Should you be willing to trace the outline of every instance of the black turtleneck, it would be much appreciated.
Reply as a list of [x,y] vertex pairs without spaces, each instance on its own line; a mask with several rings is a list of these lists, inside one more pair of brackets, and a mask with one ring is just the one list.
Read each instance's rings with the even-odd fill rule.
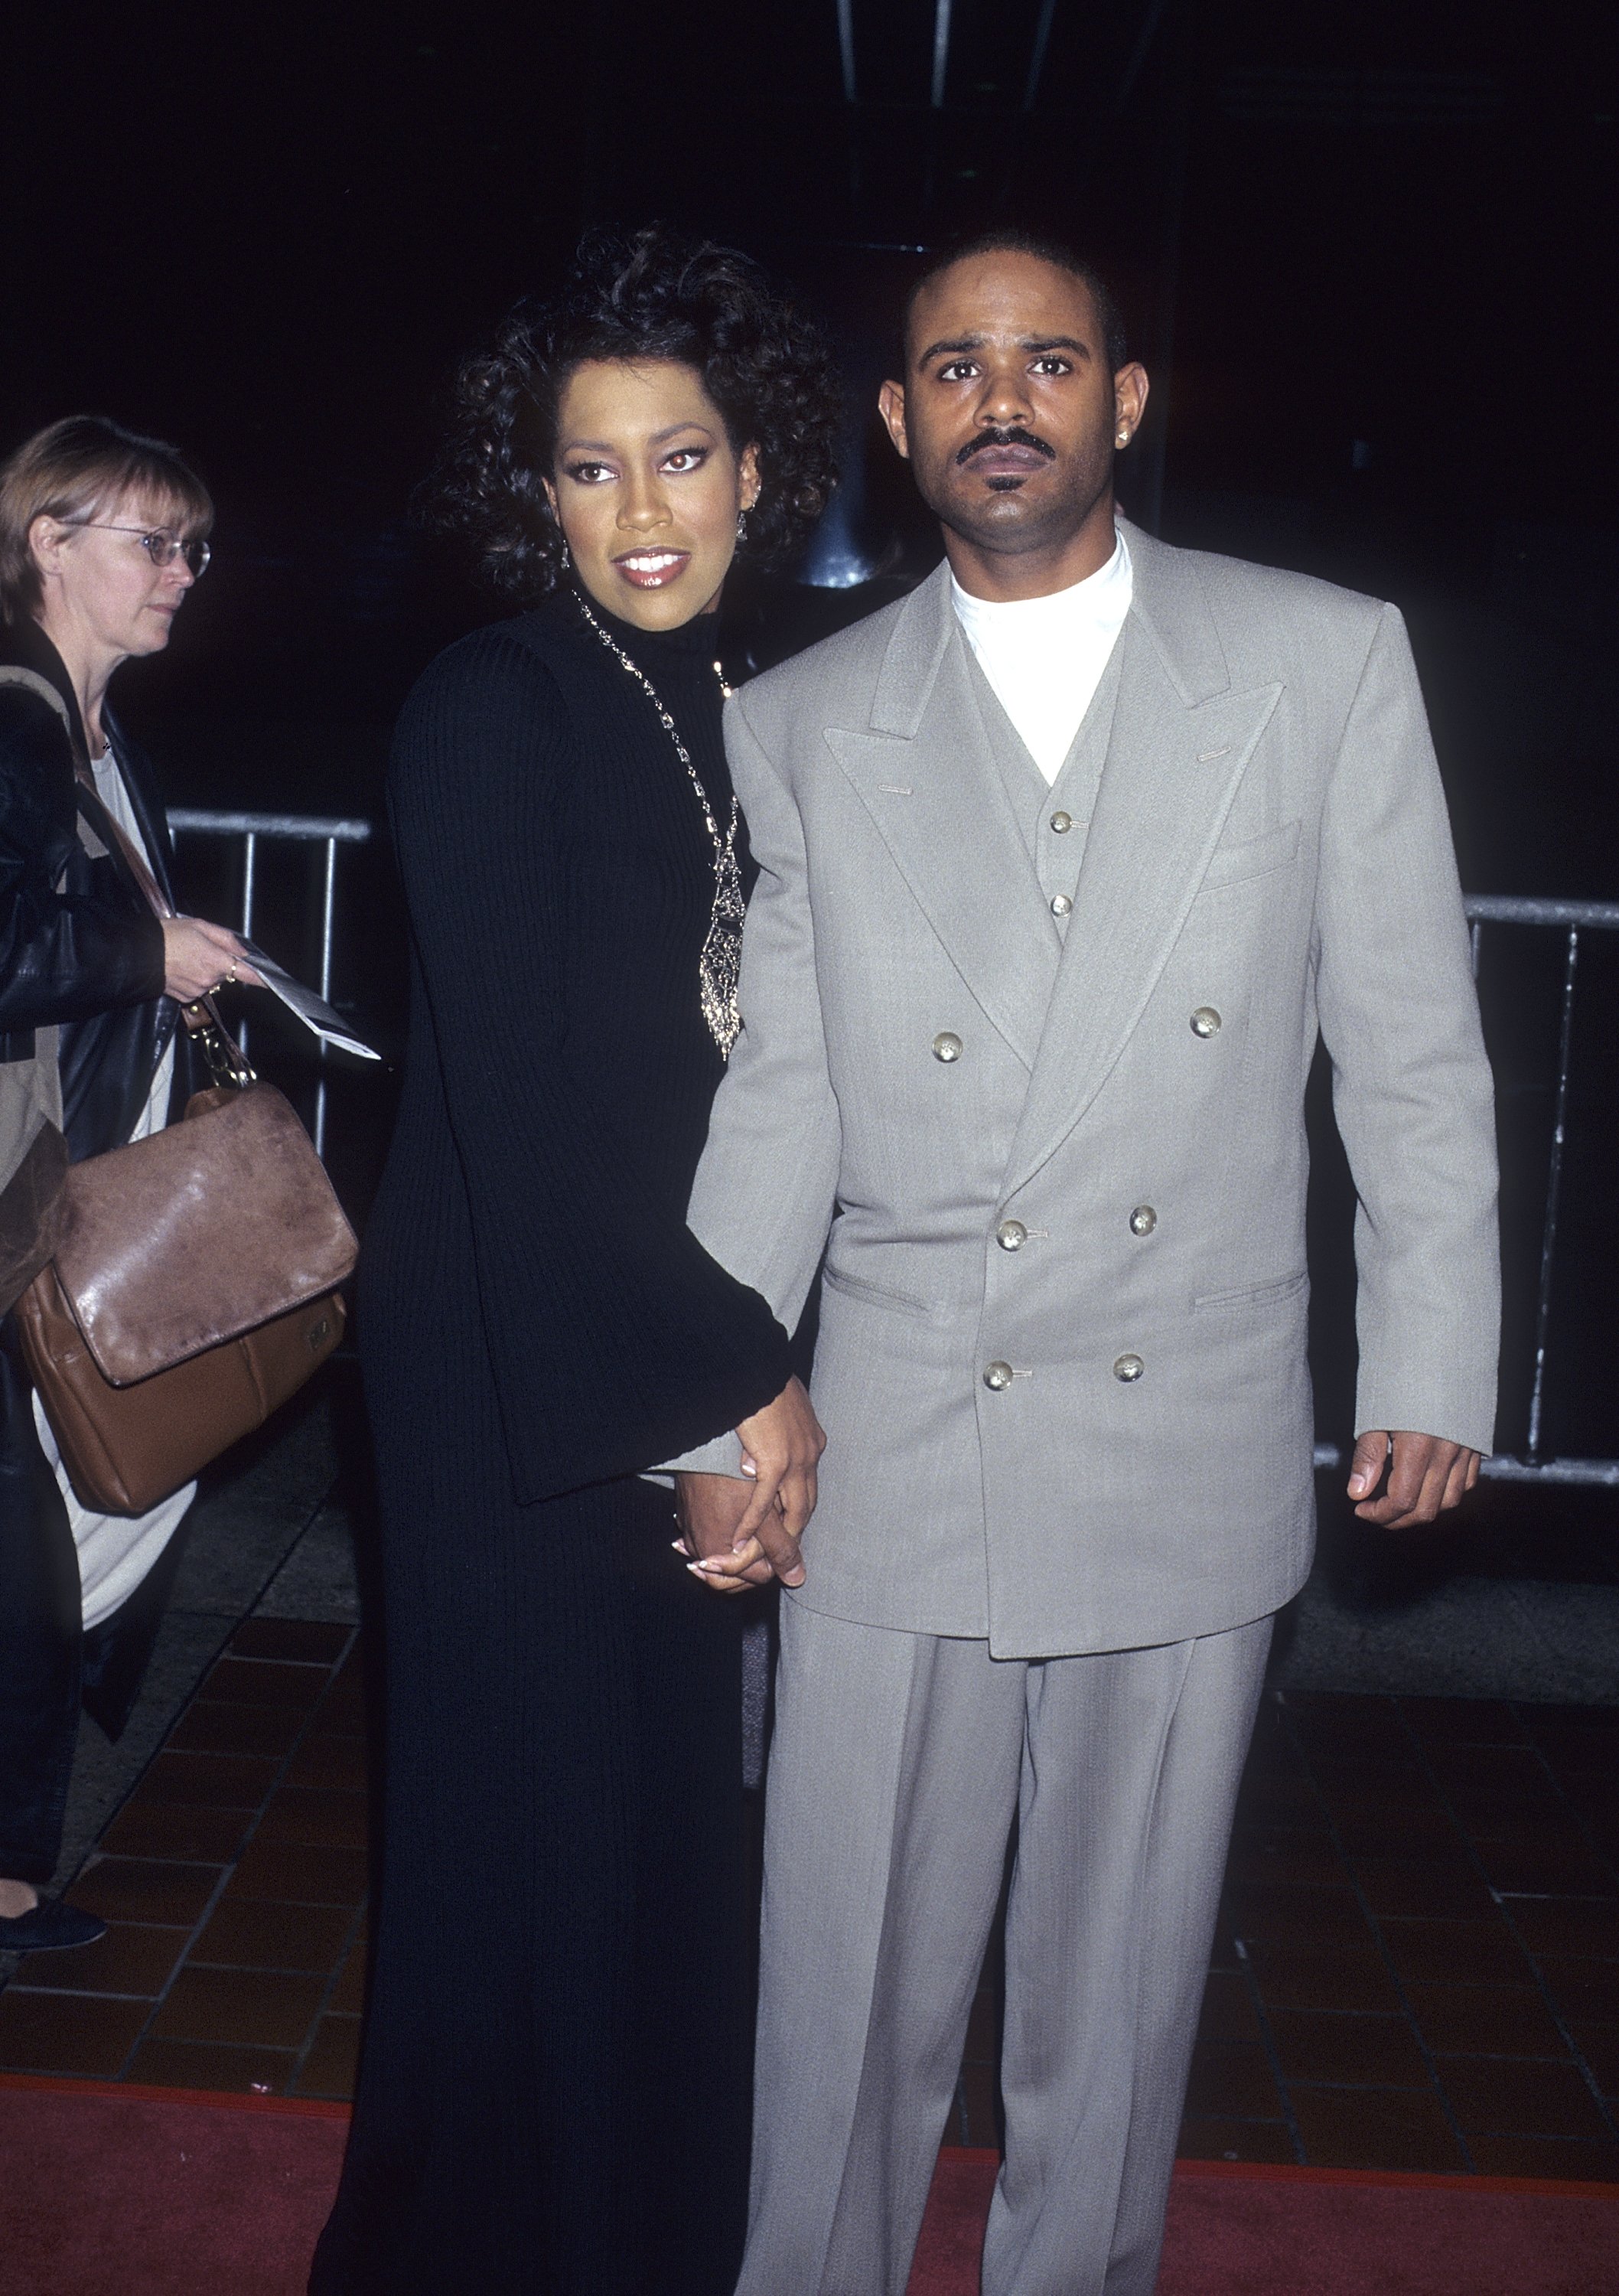
[[[724,1062],[702,1017],[698,966],[715,896],[713,847],[697,794],[650,699],[601,643],[569,591],[527,616],[464,639],[429,667],[405,706],[394,746],[388,803],[413,931],[413,1020],[402,1115],[368,1237],[367,1384],[387,1386],[393,1349],[421,1347],[425,1314],[436,1345],[488,1354],[517,1497],[531,1501],[646,1467],[723,1431],[780,1391],[789,1373],[787,1339],[763,1300],[717,1267],[685,1228],[684,1210]],[[599,621],[650,681],[678,728],[723,832],[732,807],[709,617],[665,635],[641,631],[592,606]]]
[[[588,608],[596,623],[649,681],[668,711],[707,795],[722,835],[729,820],[732,788],[722,730],[723,693],[717,657],[718,616],[705,614],[666,632],[650,632],[623,621],[592,600]],[[647,727],[665,747],[676,774],[691,790],[672,741],[659,722],[650,699],[591,629],[570,591],[563,594],[534,619],[554,618],[569,632],[576,622],[639,703]],[[747,891],[751,892],[755,873],[747,849],[745,833],[739,830],[738,846]],[[694,818],[701,827],[700,808],[694,793],[689,798]],[[712,841],[702,828],[703,849],[711,857]]]

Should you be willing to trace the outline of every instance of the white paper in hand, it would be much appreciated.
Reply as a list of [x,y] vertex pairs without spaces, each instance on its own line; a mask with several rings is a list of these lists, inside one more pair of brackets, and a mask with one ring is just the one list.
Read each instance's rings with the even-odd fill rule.
[[283,970],[250,939],[243,939],[242,947],[266,986],[322,1042],[365,1059],[379,1060],[381,1055],[351,1033],[337,1010]]

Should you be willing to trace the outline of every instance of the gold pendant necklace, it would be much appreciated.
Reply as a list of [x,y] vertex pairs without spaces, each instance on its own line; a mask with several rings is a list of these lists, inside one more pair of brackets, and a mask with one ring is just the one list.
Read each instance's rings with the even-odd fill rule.
[[[740,809],[733,793],[728,827],[722,838],[710,801],[673,719],[649,678],[601,625],[578,591],[574,593],[585,619],[601,642],[649,696],[694,789],[713,845],[715,887],[709,924],[699,961],[699,996],[704,1020],[724,1058],[728,1059],[741,1026],[738,996],[741,938],[745,904],[735,845]],[[716,662],[715,666],[723,694],[730,693]]]

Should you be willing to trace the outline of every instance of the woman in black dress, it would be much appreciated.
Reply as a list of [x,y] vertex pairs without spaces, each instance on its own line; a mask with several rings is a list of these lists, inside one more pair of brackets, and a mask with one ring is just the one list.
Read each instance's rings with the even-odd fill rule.
[[[561,296],[513,315],[495,355],[468,368],[439,499],[506,590],[544,603],[452,646],[420,680],[396,735],[388,801],[413,940],[405,1096],[362,1270],[363,1355],[382,1500],[387,1740],[384,1849],[368,2027],[344,2180],[312,2273],[315,2296],[728,2296],[741,2253],[748,2127],[739,1611],[703,1587],[790,1574],[821,1439],[769,1308],[708,1259],[684,1226],[687,1195],[736,1023],[735,935],[750,868],[724,758],[713,613],[739,537],[779,549],[808,527],[830,488],[835,397],[825,350],[742,257],[658,230],[586,242]],[[683,1568],[669,1493],[641,1474],[734,1428],[758,1466],[737,1551]]]

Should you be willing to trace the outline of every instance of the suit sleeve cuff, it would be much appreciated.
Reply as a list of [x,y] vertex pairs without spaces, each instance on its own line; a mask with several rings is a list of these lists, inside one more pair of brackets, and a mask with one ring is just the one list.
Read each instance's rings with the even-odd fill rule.
[[645,1479],[669,1484],[674,1473],[681,1472],[715,1473],[740,1477],[741,1446],[734,1431],[729,1432],[642,1473]]

